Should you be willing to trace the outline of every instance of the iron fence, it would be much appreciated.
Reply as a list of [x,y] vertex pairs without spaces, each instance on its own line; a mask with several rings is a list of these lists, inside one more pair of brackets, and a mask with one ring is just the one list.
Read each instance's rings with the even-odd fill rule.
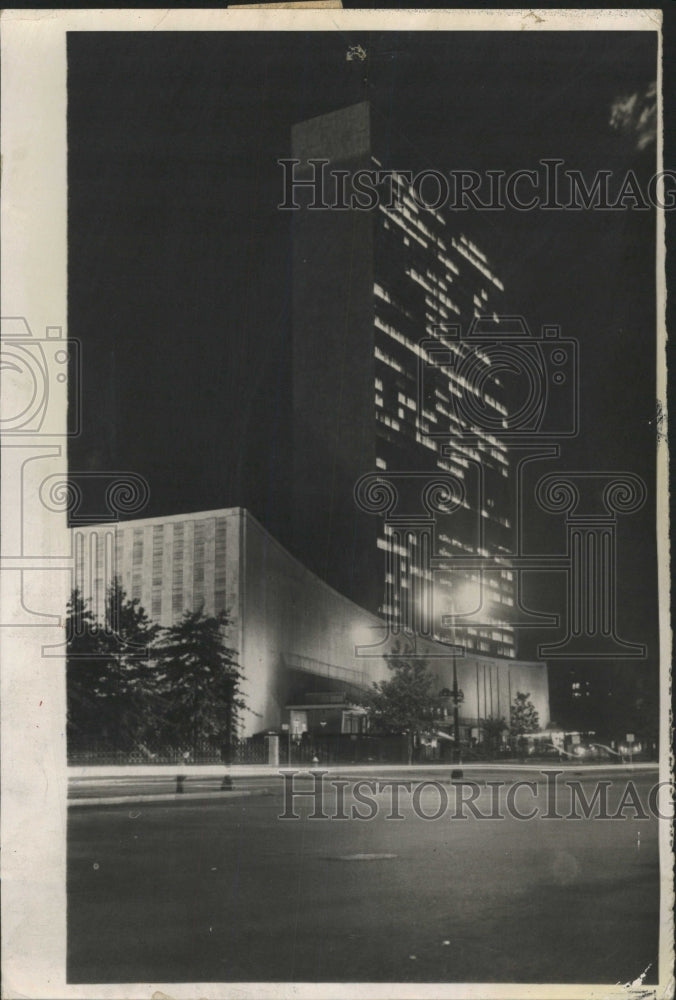
[[115,747],[103,742],[69,742],[67,753],[68,764],[76,766],[136,765],[151,764],[155,765],[198,764],[265,764],[267,760],[267,750],[264,740],[250,738],[239,740],[230,746],[223,746],[207,740],[200,741],[195,745],[174,745],[159,743],[140,743],[124,747]]

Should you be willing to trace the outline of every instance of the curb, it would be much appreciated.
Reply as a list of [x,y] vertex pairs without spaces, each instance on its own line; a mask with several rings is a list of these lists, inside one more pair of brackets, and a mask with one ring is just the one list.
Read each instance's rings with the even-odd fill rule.
[[180,802],[191,800],[224,800],[259,795],[267,796],[271,794],[267,787],[259,790],[244,790],[192,792],[96,797],[84,797],[70,798],[67,803],[68,807],[77,807],[147,803]]

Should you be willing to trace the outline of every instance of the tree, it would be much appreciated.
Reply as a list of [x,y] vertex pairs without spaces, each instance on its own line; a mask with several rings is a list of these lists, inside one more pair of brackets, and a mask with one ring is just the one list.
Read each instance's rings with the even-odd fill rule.
[[103,621],[98,621],[78,590],[74,590],[68,605],[67,625],[68,633],[67,660],[68,727],[70,736],[104,740],[120,750],[147,738],[153,729],[155,695],[150,659],[160,627],[151,623],[137,599],[129,600],[118,580],[113,580],[107,592]]
[[482,721],[482,728],[483,739],[487,750],[492,751],[496,751],[501,745],[503,741],[503,735],[506,729],[508,728],[504,717],[488,717]]
[[372,690],[364,700],[364,704],[375,724],[385,732],[408,733],[408,763],[412,762],[413,743],[432,727],[435,709],[438,705],[438,696],[433,693],[436,683],[435,677],[429,673],[427,662],[419,660],[409,660],[399,655],[398,648],[386,657],[388,669],[391,673],[390,679],[374,683]]
[[530,693],[517,692],[515,699],[510,708],[510,735],[513,741],[523,746],[525,734],[538,732],[540,728],[539,721],[539,715],[534,705],[530,699]]
[[67,683],[67,738],[70,745],[74,739],[87,739],[99,736],[98,719],[98,693],[102,678],[105,673],[105,658],[102,654],[101,630],[88,602],[83,597],[79,589],[74,589],[67,606],[66,628],[67,642],[66,671]]
[[102,643],[108,658],[105,688],[102,693],[105,699],[104,717],[107,730],[115,745],[136,744],[155,735],[159,719],[163,713],[163,705],[157,694],[154,661],[154,646],[162,627],[151,622],[137,597],[130,600],[116,577],[107,590],[105,610],[105,628],[102,633]]
[[646,664],[639,670],[632,664],[613,664],[610,669],[604,706],[597,714],[589,727],[596,731],[605,730],[607,737],[624,742],[627,733],[633,733],[638,742],[657,743],[659,728],[659,679],[657,671]]
[[236,651],[226,646],[225,633],[230,621],[225,611],[216,616],[207,616],[201,607],[198,611],[186,611],[179,622],[165,631],[155,650],[167,707],[166,723],[173,742],[191,746],[195,755],[200,739],[218,737],[228,752],[237,737],[240,713],[247,707],[239,689],[243,676],[237,662]]

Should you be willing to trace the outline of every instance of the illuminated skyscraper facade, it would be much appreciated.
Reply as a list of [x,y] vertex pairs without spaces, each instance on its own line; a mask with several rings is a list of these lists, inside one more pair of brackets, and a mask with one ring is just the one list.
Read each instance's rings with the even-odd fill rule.
[[[343,593],[400,627],[427,628],[480,653],[514,658],[514,631],[508,624],[514,603],[514,581],[506,559],[512,548],[510,457],[499,431],[508,413],[504,398],[507,387],[491,371],[491,360],[472,340],[472,331],[499,330],[503,285],[482,250],[462,232],[461,223],[447,209],[427,207],[405,173],[388,170],[378,158],[368,102],[301,123],[293,129],[294,177],[307,183],[296,186],[299,207],[293,218],[295,548],[311,568]],[[434,515],[433,539],[418,530],[421,491],[437,482],[450,493]],[[379,482],[395,496],[385,516],[375,517],[359,500],[358,482],[376,488]],[[359,171],[379,172],[376,204],[354,208]],[[316,196],[317,163],[322,160],[323,200],[342,207],[309,208]],[[362,180],[360,204],[368,205]],[[465,620],[481,607],[472,624]]]

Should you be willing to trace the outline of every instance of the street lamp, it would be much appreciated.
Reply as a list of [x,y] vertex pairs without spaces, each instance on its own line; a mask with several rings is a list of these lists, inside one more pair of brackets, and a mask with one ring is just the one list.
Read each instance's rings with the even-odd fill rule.
[[455,633],[452,657],[453,673],[453,687],[452,691],[454,736],[455,751],[458,763],[459,759],[459,697],[460,693],[458,687],[456,657]]
[[464,693],[458,688],[457,665],[457,604],[473,606],[477,604],[481,607],[482,595],[482,588],[480,583],[468,581],[456,591],[451,588],[451,614],[442,619],[443,625],[450,625],[452,632],[452,666],[453,676],[451,697],[453,704],[453,720],[454,746],[457,762],[459,762],[460,748],[459,705],[464,699]]

